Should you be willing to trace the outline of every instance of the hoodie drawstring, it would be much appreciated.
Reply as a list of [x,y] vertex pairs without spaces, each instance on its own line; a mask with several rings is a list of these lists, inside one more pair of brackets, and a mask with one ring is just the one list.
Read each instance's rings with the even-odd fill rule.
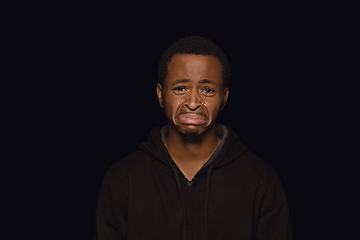
[[186,240],[186,213],[185,206],[183,198],[181,191],[180,185],[180,181],[179,176],[177,170],[174,163],[173,165],[172,163],[172,167],[174,174],[178,189],[182,205],[183,209],[183,230],[182,239],[185,240]]
[[210,180],[212,168],[212,166],[210,166],[207,172],[206,188],[205,197],[205,239],[209,239],[207,238],[208,230],[208,202],[209,196]]
[[[184,201],[181,191],[180,184],[180,179],[175,164],[172,164],[172,169],[174,174],[178,189],[182,205],[183,209],[183,232],[182,239],[185,240],[186,240],[186,213]],[[210,166],[207,172],[206,188],[205,195],[205,204],[204,208],[205,212],[205,239],[209,239],[207,238],[208,226],[208,202],[209,198],[210,182],[212,167],[213,166]]]

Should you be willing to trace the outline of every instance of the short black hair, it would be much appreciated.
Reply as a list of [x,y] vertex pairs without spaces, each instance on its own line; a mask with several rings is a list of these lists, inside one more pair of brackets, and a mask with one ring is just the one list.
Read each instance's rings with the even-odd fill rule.
[[197,55],[212,56],[218,59],[222,66],[222,73],[224,85],[224,89],[229,86],[231,74],[229,62],[227,57],[220,47],[219,47],[212,41],[206,38],[199,36],[189,36],[180,39],[168,47],[163,53],[160,59],[158,67],[158,81],[163,86],[165,78],[168,74],[168,65],[174,55],[183,54],[192,54]]

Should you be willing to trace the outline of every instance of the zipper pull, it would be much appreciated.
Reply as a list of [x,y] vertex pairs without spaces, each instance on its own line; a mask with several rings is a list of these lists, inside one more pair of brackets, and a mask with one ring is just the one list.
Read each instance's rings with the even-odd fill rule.
[[190,188],[193,184],[193,182],[192,181],[188,181],[188,185]]

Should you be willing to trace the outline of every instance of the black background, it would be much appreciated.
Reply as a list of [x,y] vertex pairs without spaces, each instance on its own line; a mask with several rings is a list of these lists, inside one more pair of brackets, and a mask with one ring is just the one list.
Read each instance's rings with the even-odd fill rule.
[[[356,178],[350,172],[356,159],[352,152],[355,148],[356,95],[346,73],[343,63],[348,33],[346,27],[351,18],[341,18],[342,10],[332,6],[251,6],[241,6],[209,9],[203,6],[195,8],[184,4],[165,10],[153,5],[144,6],[100,5],[88,3],[83,5],[65,6],[52,6],[32,23],[24,23],[28,36],[32,36],[31,53],[36,54],[40,61],[34,63],[35,71],[44,82],[31,81],[31,87],[38,90],[34,97],[37,104],[29,103],[32,119],[36,124],[31,126],[30,143],[34,160],[26,163],[35,170],[33,176],[37,181],[28,185],[35,203],[30,209],[45,209],[42,219],[47,223],[38,228],[40,232],[49,232],[52,239],[64,234],[66,239],[90,239],[94,229],[96,199],[105,171],[113,164],[135,150],[141,142],[146,141],[151,128],[167,124],[156,97],[157,65],[162,52],[172,43],[182,37],[192,35],[200,35],[211,39],[221,47],[229,58],[232,70],[229,100],[218,122],[231,126],[249,149],[269,163],[275,168],[284,186],[288,199],[295,239],[324,239],[330,236],[344,238],[355,224],[351,219],[352,212],[344,209],[353,204],[354,189],[350,184]],[[36,187],[40,194],[34,194]]]

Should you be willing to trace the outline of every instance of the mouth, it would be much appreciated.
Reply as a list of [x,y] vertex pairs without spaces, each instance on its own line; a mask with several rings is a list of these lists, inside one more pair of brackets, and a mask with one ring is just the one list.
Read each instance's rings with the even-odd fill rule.
[[187,125],[195,125],[197,126],[205,124],[207,121],[207,117],[199,114],[184,113],[186,114],[181,114],[177,116],[177,121],[182,124]]

